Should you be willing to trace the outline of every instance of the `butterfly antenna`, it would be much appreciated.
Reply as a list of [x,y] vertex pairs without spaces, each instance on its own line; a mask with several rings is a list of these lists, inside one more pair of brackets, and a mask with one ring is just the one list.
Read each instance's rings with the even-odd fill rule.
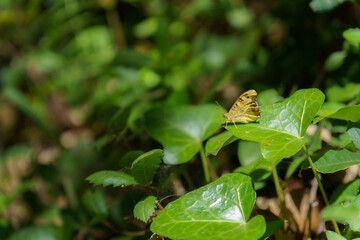
[[215,102],[220,108],[225,109],[225,108],[216,101]]
[[178,195],[169,195],[159,200],[160,203],[164,200],[170,197],[175,197]]

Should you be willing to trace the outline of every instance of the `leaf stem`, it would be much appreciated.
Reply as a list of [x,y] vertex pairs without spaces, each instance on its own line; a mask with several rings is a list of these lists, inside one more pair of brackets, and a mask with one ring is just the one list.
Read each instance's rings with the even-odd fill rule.
[[209,169],[208,160],[205,154],[204,148],[202,142],[200,145],[200,154],[202,162],[206,183],[210,183],[210,176]]
[[279,200],[281,212],[285,218],[286,220],[286,209],[285,202],[282,189],[280,185],[280,183],[276,168],[276,167],[274,163],[275,162],[271,162],[271,164],[273,176],[276,192]]
[[[303,145],[303,149],[307,156],[307,159],[310,165],[316,179],[318,183],[319,187],[321,193],[323,198],[326,205],[327,206],[331,205],[328,199],[325,191],[320,179],[318,172],[317,172],[312,160],[308,152],[306,147],[304,146]],[[331,221],[333,225],[334,229],[336,233],[340,234],[340,232],[337,224],[335,220],[333,218]]]

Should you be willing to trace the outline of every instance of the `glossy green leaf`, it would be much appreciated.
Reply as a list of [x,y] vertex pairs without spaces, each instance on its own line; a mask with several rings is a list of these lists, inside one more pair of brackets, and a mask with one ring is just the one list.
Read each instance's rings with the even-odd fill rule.
[[357,149],[360,149],[360,128],[358,127],[350,127],[347,131],[347,132],[349,135],[350,140],[353,142]]
[[324,208],[321,212],[321,215],[320,215],[323,220],[329,220],[334,219],[338,222],[345,224],[349,224],[350,228],[354,231],[360,231],[360,195],[358,195],[353,201],[335,205],[333,204]]
[[332,231],[327,230],[326,232],[326,236],[328,240],[346,240],[346,238]]
[[156,108],[150,111],[146,115],[146,126],[151,136],[158,141],[164,146],[164,163],[169,164],[178,164],[187,162],[193,158],[198,152],[203,141],[210,137],[220,126],[220,123],[224,120],[221,114],[224,112],[217,105],[209,104],[210,105],[190,106],[176,106]]
[[133,176],[127,174],[122,172],[112,171],[99,171],[95,173],[94,173],[85,179],[87,180],[95,185],[100,185],[107,186],[112,185],[115,187],[121,186],[123,187],[131,185],[139,185],[136,181]]
[[137,182],[143,185],[146,185],[151,184],[156,171],[158,168],[161,162],[162,157],[164,156],[162,150],[158,149],[155,149],[143,154],[136,159],[133,163],[131,168],[131,172],[133,176]]
[[320,172],[327,173],[335,172],[341,170],[345,169],[350,166],[360,164],[360,154],[348,151],[347,149],[343,149],[339,151],[334,150],[330,150],[326,152],[317,159],[314,163],[315,168]]
[[9,239],[10,240],[22,240],[26,239],[27,240],[63,240],[67,239],[65,238],[61,228],[56,227],[52,226],[31,226],[29,227],[23,228],[16,231]]
[[305,144],[306,140],[303,136],[308,126],[319,109],[325,98],[324,94],[319,89],[304,89],[296,92],[290,97],[282,102],[263,106],[261,108],[261,118],[259,119],[259,123],[228,125],[227,130],[229,131],[235,136],[241,139],[252,141],[259,142],[261,147],[261,152],[266,160],[277,162],[286,157],[294,155]]
[[108,211],[105,197],[104,196],[99,190],[91,191],[93,190],[87,190],[83,196],[82,201],[86,208],[89,213],[94,217],[91,223],[96,224],[100,222],[107,217],[108,213]]
[[155,219],[151,226],[151,230],[159,235],[165,236],[175,240],[179,239],[190,240],[231,240],[240,239],[244,240],[260,238],[264,234],[266,226],[264,218],[258,214],[249,221],[248,220],[255,202],[255,192],[253,188],[251,178],[245,175],[236,173],[232,173],[223,176],[217,180],[205,186],[186,194],[175,201],[167,205],[159,214]]
[[217,155],[217,154],[223,146],[224,147],[237,140],[237,138],[233,136],[230,132],[226,131],[227,132],[223,132],[211,138],[206,142],[205,149],[206,155]]
[[258,240],[263,240],[267,239],[274,234],[284,225],[285,221],[286,220],[274,220],[276,221],[267,222],[266,225],[266,231],[262,237]]
[[156,197],[152,196],[149,196],[144,199],[145,200],[140,201],[135,205],[134,212],[134,216],[142,221],[146,223],[150,218],[154,212],[156,208]]
[[312,0],[310,3],[310,8],[311,6],[312,10],[316,12],[321,11],[326,11],[331,10],[336,7],[340,4],[348,0]]
[[328,115],[317,117],[314,121],[314,123],[316,123],[326,117],[326,118],[330,118],[344,120],[348,121],[357,122],[360,120],[360,105],[356,105],[352,106],[347,106],[340,109]]
[[348,183],[338,186],[331,196],[330,198],[330,202],[333,204],[338,204],[347,201],[352,201],[356,198],[360,191],[360,179],[356,179]]

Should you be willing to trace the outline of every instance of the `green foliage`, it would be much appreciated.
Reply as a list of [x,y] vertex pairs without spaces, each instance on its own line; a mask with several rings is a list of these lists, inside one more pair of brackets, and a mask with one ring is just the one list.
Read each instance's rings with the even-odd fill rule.
[[158,150],[157,149],[150,151],[139,156],[132,164],[131,168],[131,172],[137,182],[143,185],[146,185],[151,184],[156,171],[158,168],[161,162],[162,157],[164,156],[162,152],[162,150]]
[[267,239],[275,233],[284,225],[285,221],[283,220],[274,220],[276,221],[267,222],[266,226],[266,230],[264,234],[260,239],[260,240],[264,240]]
[[347,131],[347,132],[349,135],[349,137],[356,147],[358,149],[360,149],[360,128],[358,127],[353,127],[351,126]]
[[24,228],[14,234],[10,237],[10,240],[19,240],[23,239],[36,240],[64,240],[66,239],[61,229],[57,227],[51,226],[32,226],[30,227]]
[[146,223],[150,218],[154,212],[156,207],[156,197],[152,196],[149,196],[144,199],[145,200],[140,201],[135,205],[134,212],[134,216],[142,221]]
[[230,144],[236,140],[237,140],[237,138],[233,136],[230,132],[226,131],[227,132],[223,132],[211,138],[206,142],[205,149],[206,155],[217,155],[220,149]]
[[340,4],[348,0],[312,0],[310,3],[310,7],[311,7],[313,11],[324,11],[331,10],[336,7]]
[[347,41],[350,44],[357,48],[359,48],[360,46],[360,29],[358,28],[354,28],[350,29],[347,29],[347,30],[343,32],[343,36]]
[[327,230],[326,232],[326,236],[328,240],[346,240],[346,238],[342,236],[341,235],[336,233],[332,231]]
[[222,111],[217,105],[204,105],[202,106],[189,106],[163,107],[154,109],[148,112],[146,116],[146,125],[150,135],[164,146],[164,163],[169,164],[176,164],[185,163],[191,160],[199,151],[202,145],[202,142],[210,137],[218,128],[223,119],[221,115]]
[[357,197],[353,199],[353,201],[343,204],[331,205],[327,207],[322,210],[321,215],[322,219],[326,220],[330,219],[334,219],[340,223],[349,224],[350,228],[354,231],[360,231],[360,217],[358,213],[359,213],[360,209],[360,195],[357,196]]
[[360,119],[360,105],[357,105],[353,106],[348,106],[344,107],[327,115],[320,116],[315,119],[314,122],[315,123],[319,122],[321,120],[326,117],[326,118],[330,118],[344,120],[355,122],[359,121]]
[[[0,239],[94,239],[141,240],[150,238],[152,228],[178,239],[248,239],[286,238],[290,235],[296,238],[322,238],[325,233],[302,231],[315,226],[299,228],[305,221],[295,216],[311,216],[304,206],[309,192],[314,196],[312,176],[320,174],[329,187],[318,182],[322,198],[317,198],[321,215],[332,223],[334,232],[327,232],[328,238],[359,238],[358,211],[359,176],[352,173],[358,163],[360,144],[360,86],[359,82],[360,24],[359,0],[327,0],[295,1],[214,1],[207,0],[175,1],[98,0],[94,1],[16,1],[4,0],[0,5]],[[262,111],[257,122],[224,126],[223,108],[214,104],[231,107],[239,95],[248,89],[255,89],[258,94],[257,101]],[[195,217],[187,229],[174,216],[185,217],[189,213]],[[301,202],[299,210],[292,207],[284,214],[291,198],[296,205]],[[253,209],[256,193],[262,187],[257,207]],[[243,215],[225,215],[240,209],[243,203]],[[313,159],[315,167],[312,172],[303,168],[308,166]],[[282,188],[286,189],[286,200],[282,202]],[[203,222],[208,217],[222,221]],[[274,199],[274,183],[277,190],[278,199]],[[311,217],[319,217],[318,211],[312,211]],[[286,220],[288,225],[286,234],[282,226]],[[330,207],[326,200],[331,193]],[[311,224],[318,219],[308,219]],[[242,219],[227,219],[238,216]]]
[[249,220],[250,215],[255,201],[255,192],[252,186],[251,179],[247,176],[236,173],[224,175],[216,181],[203,187],[193,191],[166,206],[155,219],[151,226],[151,230],[159,235],[170,237],[172,239],[237,239],[241,237],[243,239],[257,239],[263,235],[266,227],[264,218],[258,215]]
[[331,196],[331,198],[330,199],[333,204],[339,204],[343,202],[348,201],[350,202],[354,200],[358,194],[358,193],[360,189],[360,179],[356,179],[346,184],[343,184],[338,187],[337,188]]
[[261,150],[262,154],[267,161],[279,162],[282,159],[293,155],[304,145],[306,140],[303,137],[306,129],[314,117],[324,100],[324,95],[317,89],[299,90],[289,98],[279,103],[264,106],[261,108],[262,114],[259,123],[253,123],[244,125],[228,126],[228,130],[235,136],[241,139],[259,142],[261,146]]
[[345,149],[338,151],[334,150],[330,150],[326,152],[321,156],[320,155],[316,161],[315,159],[314,165],[319,172],[328,173],[334,172],[345,169],[350,166],[360,164],[360,154],[358,154]]
[[131,185],[136,185],[138,184],[134,178],[134,177],[128,174],[120,172],[112,171],[101,171],[94,173],[85,179],[87,180],[95,185],[100,185],[107,186],[112,185],[116,187],[122,186],[123,187]]
[[100,222],[106,218],[108,214],[108,210],[105,197],[104,196],[100,191],[96,190],[94,191],[88,190],[83,196],[82,200],[87,210],[93,217],[92,222],[91,220],[92,225]]

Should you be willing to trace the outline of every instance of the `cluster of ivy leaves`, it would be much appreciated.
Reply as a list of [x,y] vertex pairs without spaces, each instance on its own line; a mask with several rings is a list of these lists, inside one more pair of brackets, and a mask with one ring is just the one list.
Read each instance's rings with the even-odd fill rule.
[[[309,3],[301,0],[253,1],[221,1],[199,0],[189,1],[87,0],[71,1],[5,0],[0,3],[0,239],[106,239],[119,240],[159,238],[180,239],[263,239],[276,236],[286,228],[286,218],[279,215],[275,221],[258,212],[254,207],[259,191],[274,189],[273,166],[277,167],[283,185],[300,174],[321,175],[330,204],[321,208],[321,219],[327,222],[327,233],[308,233],[320,238],[325,234],[328,239],[354,239],[359,237],[359,180],[356,174],[348,183],[338,179],[332,189],[325,181],[359,164],[360,132],[360,86],[359,82],[360,24],[359,1],[313,0]],[[240,93],[250,88],[257,89],[261,116],[255,123],[224,126],[223,110],[215,101],[230,107]],[[315,135],[305,132],[313,126],[317,124]],[[331,136],[328,140],[321,136],[324,132]],[[319,201],[325,204],[324,196],[319,194]],[[333,222],[337,222],[340,231],[334,228]]]

